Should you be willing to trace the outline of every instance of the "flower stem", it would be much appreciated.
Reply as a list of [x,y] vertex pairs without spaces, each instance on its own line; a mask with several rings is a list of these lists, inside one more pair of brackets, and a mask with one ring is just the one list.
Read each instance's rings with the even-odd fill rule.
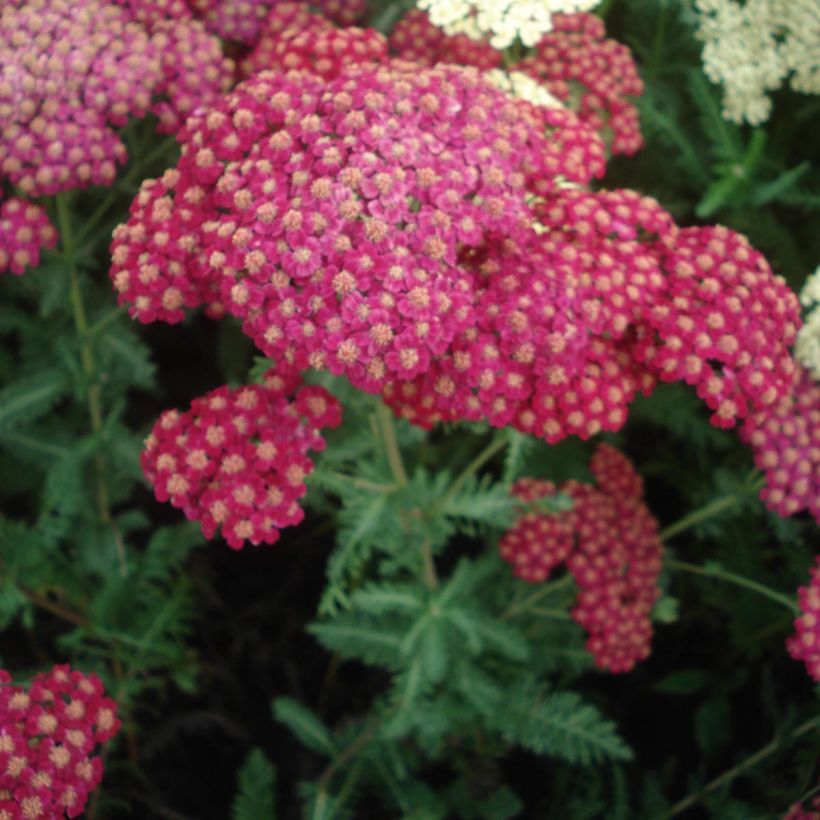
[[534,593],[521,601],[512,603],[500,616],[500,620],[507,620],[517,615],[527,612],[533,612],[532,607],[543,598],[566,587],[573,581],[572,575],[568,574],[563,577],[550,583],[544,584]]
[[670,560],[665,564],[671,569],[709,577],[725,581],[758,593],[786,607],[795,615],[799,614],[799,610],[794,600],[787,596],[777,592],[769,587],[724,569],[718,565],[712,565],[708,564],[703,566],[675,560]]
[[392,415],[390,410],[385,405],[380,403],[377,408],[377,417],[385,447],[386,456],[392,473],[397,483],[402,486],[408,484],[408,477],[403,462],[397,439]]
[[[87,383],[87,403],[92,431],[99,436],[103,429],[102,403],[100,386],[96,380],[96,365],[74,252],[76,247],[73,234],[69,199],[67,193],[57,194],[56,200],[58,219],[63,255],[70,272],[70,297],[75,325],[80,341],[80,357],[83,374]],[[102,455],[98,453],[95,458],[97,508],[100,519],[112,529],[117,550],[121,577],[127,577],[128,573],[124,544],[111,516],[105,461]]]
[[[729,783],[737,777],[783,747],[785,740],[775,737],[771,742],[730,769],[708,783],[702,790],[688,796],[673,806],[665,818],[670,818],[682,813],[692,806],[700,802],[707,794],[716,790]],[[792,742],[816,728],[820,727],[820,717],[815,717],[795,729],[784,739],[788,742]]]
[[476,456],[459,475],[453,482],[437,506],[440,509],[445,509],[454,496],[455,497],[469,479],[487,462],[500,451],[504,449],[508,444],[508,439],[505,437],[495,439]]

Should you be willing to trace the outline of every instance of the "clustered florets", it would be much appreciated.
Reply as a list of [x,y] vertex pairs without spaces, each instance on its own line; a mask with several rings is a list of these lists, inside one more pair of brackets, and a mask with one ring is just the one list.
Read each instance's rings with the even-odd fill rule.
[[14,274],[22,274],[27,267],[36,267],[39,263],[40,249],[53,247],[57,239],[57,233],[43,208],[19,198],[11,198],[0,202],[0,273],[8,271]]
[[768,94],[781,86],[785,79],[791,74],[790,86],[798,92],[820,94],[820,20],[816,0],[747,0],[742,5],[736,0],[697,0],[696,7],[699,13],[699,38],[704,41],[703,55],[704,71],[710,80],[724,87],[723,115],[726,119],[739,123],[745,121],[755,126],[768,119],[771,109],[771,101]]
[[[501,556],[512,564],[514,574],[531,583],[544,582],[556,567],[565,562],[580,591],[571,615],[588,633],[587,646],[599,667],[614,672],[626,672],[649,654],[652,631],[651,610],[659,594],[657,579],[661,569],[662,548],[657,522],[644,503],[642,481],[629,460],[609,445],[601,444],[597,447],[589,466],[598,486],[569,481],[558,487],[547,481],[525,478],[516,482],[511,493],[524,504],[524,509],[513,527],[504,534],[499,545]],[[538,501],[554,497],[558,491],[572,499],[572,510],[555,513],[539,511]]]
[[615,40],[606,38],[604,22],[598,17],[587,13],[554,15],[554,28],[537,43],[534,53],[510,68],[529,74],[540,82],[554,95],[572,107],[582,119],[600,133],[607,133],[609,147],[613,154],[633,155],[643,146],[637,109],[630,99],[643,94],[643,85],[629,48]]
[[463,34],[448,35],[432,23],[428,14],[420,9],[412,9],[400,19],[391,32],[389,41],[392,51],[402,59],[419,63],[426,66],[432,66],[441,62],[490,70],[500,66],[503,58],[502,53],[491,46],[486,39],[473,39]]
[[133,22],[125,10],[98,0],[26,0],[5,4],[0,16],[0,172],[26,194],[41,196],[91,184],[111,184],[118,164],[125,160],[125,148],[110,126],[123,126],[130,116],[144,116],[151,104],[151,91],[161,75],[160,60],[144,28]]
[[789,653],[794,659],[803,661],[811,678],[815,681],[820,682],[820,557],[818,557],[812,570],[809,584],[804,587],[800,587],[798,591],[798,601],[801,614],[795,621],[796,634],[789,638],[787,645]]
[[741,437],[751,446],[756,465],[765,475],[766,485],[761,492],[761,498],[767,506],[781,516],[789,516],[806,509],[820,524],[820,383],[813,380],[807,372],[799,368],[790,392],[774,404],[751,415],[741,429]]
[[325,448],[319,429],[339,425],[342,413],[337,400],[321,387],[298,386],[299,378],[270,371],[262,384],[235,388],[221,387],[193,401],[188,412],[167,411],[160,417],[146,443],[142,458],[142,466],[160,501],[170,501],[190,519],[199,521],[206,539],[213,537],[218,530],[232,548],[240,548],[245,542],[273,544],[279,537],[279,529],[300,523],[304,514],[297,502],[305,493],[305,479],[314,466],[307,453]]
[[104,695],[103,687],[96,675],[86,675],[59,664],[48,672],[37,674],[29,687],[14,685],[9,674],[0,668],[0,820],[55,820],[62,817],[76,817],[81,814],[89,795],[99,785],[103,768],[101,758],[92,755],[99,745],[111,739],[119,729],[116,704]]
[[791,805],[787,813],[783,816],[782,820],[820,820],[820,793],[819,793],[808,799],[803,803],[795,803]]

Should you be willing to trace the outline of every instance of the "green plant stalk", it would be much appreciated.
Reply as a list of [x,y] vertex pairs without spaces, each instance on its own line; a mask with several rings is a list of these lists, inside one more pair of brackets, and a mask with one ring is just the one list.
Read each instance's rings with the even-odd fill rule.
[[669,568],[722,580],[756,592],[786,607],[795,615],[799,614],[799,609],[794,600],[787,596],[777,592],[769,587],[744,577],[718,567],[702,566],[675,560],[671,560],[666,564]]
[[[666,819],[680,814],[699,802],[708,794],[729,783],[737,777],[767,757],[784,747],[784,741],[776,737],[771,742],[710,782],[698,792],[691,794],[673,806],[669,813],[662,816]],[[797,740],[803,735],[820,726],[820,717],[815,717],[793,730],[785,740],[791,742]]]
[[385,452],[391,472],[398,485],[404,486],[409,482],[398,444],[392,415],[390,409],[380,402],[376,411],[377,419],[385,447]]
[[457,477],[453,482],[437,506],[440,509],[445,509],[449,503],[457,494],[471,477],[488,461],[507,446],[509,442],[506,438],[498,438],[493,441],[478,454]]
[[517,615],[532,611],[532,607],[540,600],[546,596],[563,589],[573,581],[572,575],[568,574],[563,577],[550,583],[545,584],[530,596],[521,601],[514,602],[499,616],[501,620],[507,620]]
[[[95,434],[101,434],[103,427],[101,392],[100,387],[96,380],[96,368],[90,334],[74,252],[75,248],[68,195],[63,193],[57,195],[56,202],[62,249],[64,258],[69,268],[70,278],[70,296],[75,326],[81,341],[80,346],[81,365],[87,384],[87,404],[92,429]],[[96,495],[99,518],[113,530],[121,576],[127,578],[128,572],[124,544],[114,524],[110,509],[110,500],[105,476],[106,472],[105,461],[99,453],[95,458],[96,484]]]

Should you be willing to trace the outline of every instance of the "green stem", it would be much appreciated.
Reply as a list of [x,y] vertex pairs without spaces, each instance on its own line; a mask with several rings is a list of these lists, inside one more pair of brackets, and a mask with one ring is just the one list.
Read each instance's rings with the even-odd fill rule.
[[533,594],[519,602],[513,602],[507,610],[501,614],[500,619],[507,620],[517,615],[530,611],[533,605],[543,598],[555,592],[562,590],[571,584],[573,580],[572,575],[568,574],[563,577],[555,581],[543,585]]
[[[783,741],[776,737],[769,743],[734,767],[711,781],[700,791],[688,796],[673,806],[671,810],[663,817],[670,818],[680,814],[699,802],[709,793],[714,791],[729,783],[737,777],[783,747]],[[803,735],[820,726],[820,717],[815,717],[793,730],[786,739],[789,742],[795,741]]]
[[457,494],[471,477],[486,463],[500,451],[504,449],[509,443],[507,437],[497,438],[481,451],[465,468],[453,482],[437,506],[441,510],[445,509],[449,503]]
[[359,478],[358,477],[335,471],[329,471],[322,474],[329,478],[339,480],[349,484],[354,487],[378,493],[389,493],[394,492],[397,488],[397,484],[383,484]]
[[376,411],[389,466],[398,485],[403,486],[408,483],[408,477],[402,459],[400,449],[398,445],[392,413],[384,404],[379,403]]
[[[76,246],[73,235],[69,196],[64,193],[56,196],[57,210],[63,256],[69,268],[70,278],[70,297],[76,331],[81,341],[80,348],[81,367],[87,384],[87,403],[92,431],[97,435],[102,434],[103,424],[101,389],[96,377],[96,367],[79,275],[74,254]],[[99,518],[113,530],[122,578],[128,574],[124,545],[111,516],[105,461],[100,453],[95,458],[96,482],[96,495]]]
[[439,584],[437,572],[435,566],[430,539],[426,538],[422,543],[421,548],[423,571],[423,579],[426,586],[429,590],[433,590],[437,589]]
[[557,620],[572,620],[572,616],[567,611],[541,608],[537,607],[529,607],[527,611],[531,614],[546,618]]
[[799,614],[799,608],[793,599],[774,590],[769,587],[724,569],[718,566],[702,566],[675,560],[670,560],[665,565],[671,569],[682,571],[726,581],[758,593],[786,607],[795,615]]

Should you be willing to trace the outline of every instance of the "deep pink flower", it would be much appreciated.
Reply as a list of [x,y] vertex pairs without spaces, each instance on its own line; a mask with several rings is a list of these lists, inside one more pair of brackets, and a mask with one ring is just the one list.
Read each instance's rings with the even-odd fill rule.
[[169,501],[190,519],[199,521],[206,538],[212,538],[218,530],[232,548],[239,549],[245,544],[275,543],[280,529],[300,523],[304,514],[297,502],[306,490],[304,480],[314,467],[307,451],[324,449],[324,441],[318,432],[321,427],[336,427],[341,421],[341,409],[336,399],[320,387],[301,387],[291,401],[299,379],[270,371],[263,384],[232,389],[222,387],[194,400],[188,412],[166,411],[154,427],[142,456],[142,467],[159,501]]
[[749,416],[741,430],[741,438],[751,446],[756,466],[764,472],[766,483],[760,495],[767,507],[784,517],[806,510],[820,523],[820,386],[803,367],[798,367],[798,373],[791,391],[777,402]]
[[143,116],[150,106],[152,92],[162,74],[159,57],[145,30],[131,20],[128,10],[97,0],[29,0],[25,2],[6,3],[0,15],[0,172],[27,195],[41,196],[91,184],[110,184],[115,177],[117,164],[124,161],[127,153],[118,136],[108,125],[123,126],[130,116]]
[[820,682],[820,557],[818,557],[810,573],[810,581],[807,586],[798,588],[799,606],[802,614],[795,621],[796,634],[788,639],[787,646],[790,655],[796,660],[802,660],[805,664],[809,675],[815,681]]
[[599,17],[588,13],[554,14],[553,30],[545,35],[537,45],[534,54],[511,66],[511,70],[523,71],[543,83],[550,92],[576,110],[581,118],[598,132],[606,134],[611,153],[632,155],[643,146],[637,110],[630,98],[639,97],[644,91],[630,48],[606,37],[604,23]]
[[57,239],[57,234],[43,207],[15,197],[0,202],[0,273],[7,271],[20,276],[28,267],[36,267],[39,263],[40,249],[53,247]]
[[29,687],[17,686],[5,670],[0,670],[0,819],[7,820],[53,819],[80,815],[91,792],[99,785],[103,771],[102,760],[93,754],[97,747],[111,739],[120,728],[116,703],[105,696],[101,681],[93,674],[87,676],[64,665],[57,665],[49,672],[37,674]]

